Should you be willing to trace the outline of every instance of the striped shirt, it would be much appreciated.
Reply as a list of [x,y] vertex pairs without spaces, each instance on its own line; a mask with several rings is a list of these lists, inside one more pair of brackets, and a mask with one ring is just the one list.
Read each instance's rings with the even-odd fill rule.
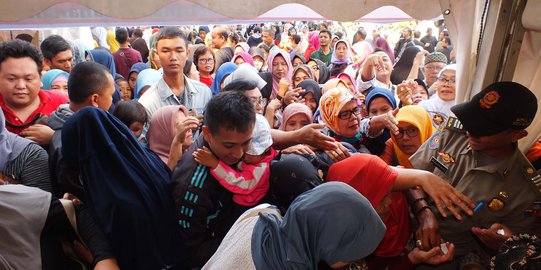
[[5,175],[9,176],[18,181],[23,185],[39,188],[45,191],[52,192],[52,187],[48,162],[48,154],[42,147],[35,143],[31,143],[25,147],[18,157],[5,165],[4,172]]

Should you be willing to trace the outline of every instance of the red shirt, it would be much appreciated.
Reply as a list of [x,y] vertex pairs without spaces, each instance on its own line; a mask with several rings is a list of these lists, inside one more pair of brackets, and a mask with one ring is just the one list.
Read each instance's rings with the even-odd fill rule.
[[202,77],[200,75],[200,82],[208,86],[208,87],[212,87],[211,86],[213,82],[213,78],[211,77],[206,77],[208,78]]
[[6,122],[6,126],[7,130],[18,135],[27,127],[34,124],[37,120],[44,116],[48,116],[58,108],[62,104],[69,102],[68,98],[61,94],[43,90],[39,90],[38,95],[39,100],[40,98],[40,104],[38,108],[29,116],[25,122],[22,122],[4,103],[2,96],[0,96],[0,106],[4,113]]

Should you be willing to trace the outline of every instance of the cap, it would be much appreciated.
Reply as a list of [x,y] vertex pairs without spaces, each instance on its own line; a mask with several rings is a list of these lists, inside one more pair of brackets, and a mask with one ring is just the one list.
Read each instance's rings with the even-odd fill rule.
[[448,59],[447,58],[443,53],[439,52],[433,52],[428,54],[427,54],[425,58],[424,65],[426,65],[433,62],[441,62],[446,64],[448,63]]
[[515,130],[519,130],[527,128],[533,120],[537,111],[537,98],[529,89],[522,85],[514,82],[497,82],[488,86],[475,96],[469,101],[452,107],[451,110],[457,117],[463,125],[465,130],[476,136],[488,136],[496,134],[509,129]]
[[256,118],[255,126],[253,130],[252,140],[248,150],[246,153],[250,155],[260,155],[264,153],[272,144],[271,129],[269,124],[265,117],[257,113]]

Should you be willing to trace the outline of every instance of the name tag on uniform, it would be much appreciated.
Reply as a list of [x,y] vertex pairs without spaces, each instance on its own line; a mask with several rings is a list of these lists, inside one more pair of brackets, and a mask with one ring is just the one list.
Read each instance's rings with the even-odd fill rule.
[[448,167],[441,162],[436,158],[433,156],[432,155],[430,162],[441,171],[444,173],[446,173],[448,169]]

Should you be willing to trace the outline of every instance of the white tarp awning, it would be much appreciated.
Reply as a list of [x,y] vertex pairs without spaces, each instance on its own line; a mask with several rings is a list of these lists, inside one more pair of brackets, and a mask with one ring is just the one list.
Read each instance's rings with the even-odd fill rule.
[[428,20],[436,18],[441,14],[440,6],[438,2],[431,0],[402,1],[394,0],[367,0],[363,1],[353,0],[330,1],[324,0],[295,1],[273,0],[262,1],[252,0],[229,0],[225,1],[203,0],[114,0],[96,0],[92,1],[78,0],[43,0],[39,1],[31,0],[11,1],[2,5],[0,12],[0,28],[6,29],[63,27],[72,26],[143,25],[185,25],[262,22],[266,21],[311,20],[362,21],[384,23],[411,20]]

